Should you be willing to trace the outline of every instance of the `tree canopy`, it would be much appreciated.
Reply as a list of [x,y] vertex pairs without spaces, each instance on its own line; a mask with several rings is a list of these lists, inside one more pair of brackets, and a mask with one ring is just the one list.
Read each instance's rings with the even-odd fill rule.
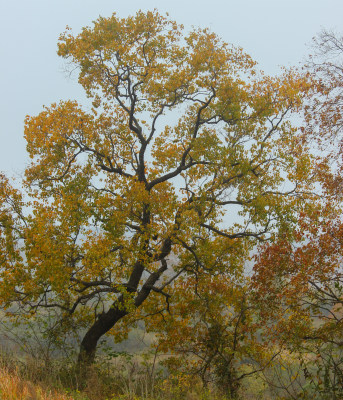
[[281,234],[292,237],[299,213],[314,204],[313,158],[304,131],[291,124],[289,116],[298,112],[310,87],[307,77],[292,70],[286,71],[279,77],[268,77],[258,70],[255,62],[239,48],[227,44],[208,29],[196,29],[187,33],[175,22],[153,11],[121,19],[114,15],[99,19],[74,36],[69,28],[59,37],[58,52],[79,75],[79,81],[92,101],[92,107],[86,111],[75,101],[65,101],[46,107],[38,116],[28,116],[25,123],[25,136],[31,161],[26,170],[22,194],[2,175],[0,193],[0,298],[3,305],[16,304],[21,312],[29,314],[42,307],[59,309],[64,329],[75,323],[86,329],[80,351],[79,362],[93,362],[99,338],[131,315],[141,316],[167,312],[174,289],[179,297],[175,282],[190,279],[189,291],[198,275],[205,283],[209,276],[223,277],[223,283],[242,274],[247,256],[257,243]]

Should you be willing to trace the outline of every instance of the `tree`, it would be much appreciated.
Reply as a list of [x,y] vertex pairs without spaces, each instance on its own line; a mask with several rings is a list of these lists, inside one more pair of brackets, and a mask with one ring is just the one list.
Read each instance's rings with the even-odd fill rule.
[[[254,283],[254,290],[261,317],[268,328],[264,330],[267,338],[275,343],[282,343],[300,361],[298,373],[289,375],[283,389],[293,385],[299,390],[306,392],[309,397],[324,399],[337,399],[342,397],[342,344],[343,304],[342,243],[343,226],[341,220],[341,209],[333,209],[331,204],[327,204],[319,215],[304,215],[301,222],[301,228],[293,241],[280,240],[264,245],[258,256],[253,279]],[[298,382],[291,380],[291,376],[297,376]],[[301,392],[297,392],[293,398],[299,398]],[[295,364],[291,367],[296,370]],[[332,195],[328,200],[332,201]]]
[[87,113],[74,101],[66,101],[46,107],[38,116],[26,117],[25,134],[31,162],[25,173],[25,198],[4,177],[1,192],[1,278],[0,297],[3,305],[17,304],[22,312],[31,313],[42,307],[60,309],[61,323],[66,327],[77,323],[86,330],[79,353],[79,365],[93,362],[98,340],[118,323],[149,304],[149,299],[158,296],[167,303],[176,279],[194,270],[200,275],[210,266],[212,273],[234,270],[257,242],[269,238],[278,231],[291,232],[295,223],[294,213],[309,199],[311,156],[301,138],[302,132],[291,126],[288,116],[299,109],[309,86],[306,78],[291,70],[276,78],[267,77],[257,71],[255,64],[241,49],[227,45],[207,29],[197,29],[184,36],[182,27],[155,11],[144,13],[140,11],[134,17],[98,19],[92,28],[87,27],[74,37],[69,29],[59,38],[58,53],[79,71],[79,80],[93,104]]
[[261,316],[270,326],[269,337],[286,342],[291,350],[297,351],[302,361],[302,368],[305,372],[303,379],[307,380],[309,395],[314,398],[341,398],[342,394],[343,296],[343,273],[342,269],[343,243],[342,205],[343,149],[342,145],[343,97],[342,87],[343,81],[342,68],[343,38],[333,32],[323,31],[314,39],[315,52],[308,65],[316,83],[316,89],[312,94],[306,108],[306,138],[318,149],[315,172],[316,179],[321,189],[321,201],[314,207],[308,207],[299,216],[299,228],[293,237],[284,237],[262,246],[256,259],[254,282],[254,290],[260,305]]

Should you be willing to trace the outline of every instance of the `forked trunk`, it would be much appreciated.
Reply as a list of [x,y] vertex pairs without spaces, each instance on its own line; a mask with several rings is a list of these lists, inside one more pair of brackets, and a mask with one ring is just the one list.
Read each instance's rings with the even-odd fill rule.
[[127,311],[119,309],[115,307],[111,307],[106,313],[101,314],[91,327],[89,329],[85,335],[82,341],[80,346],[80,350],[78,358],[78,366],[80,371],[89,366],[94,362],[96,353],[97,344],[100,338],[106,333],[123,317],[127,315]]
[[[122,295],[110,308],[106,313],[101,314],[87,332],[82,340],[78,360],[78,367],[81,372],[94,362],[98,340],[112,328],[122,318],[129,313],[125,305],[124,297]],[[160,257],[160,259],[162,266],[155,272],[151,273],[140,290],[137,294],[134,300],[134,307],[140,307],[147,298],[155,284],[163,273],[167,270],[167,263],[164,258],[164,257],[170,253],[171,247],[171,243],[170,239],[166,239],[164,243]],[[127,286],[131,288],[131,291],[136,291],[138,285],[141,277],[144,270],[144,266],[141,262],[137,262],[134,269]]]

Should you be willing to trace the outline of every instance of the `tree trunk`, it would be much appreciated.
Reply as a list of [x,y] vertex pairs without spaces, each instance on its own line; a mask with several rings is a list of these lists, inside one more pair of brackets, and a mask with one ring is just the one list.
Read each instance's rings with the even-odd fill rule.
[[[81,343],[78,359],[78,368],[81,373],[94,362],[98,340],[113,327],[118,321],[129,313],[126,308],[123,296],[121,296],[110,308],[106,313],[101,314],[87,332],[84,337]],[[158,291],[166,296],[166,293],[153,287],[160,277],[167,269],[167,263],[163,257],[170,253],[171,243],[170,239],[166,239],[160,256],[160,260],[162,265],[156,272],[151,273],[140,290],[137,294],[134,300],[135,307],[140,307],[153,289]],[[140,279],[144,270],[143,264],[138,261],[127,285],[129,287],[131,292],[136,290]]]
[[99,317],[89,329],[85,335],[81,343],[80,348],[78,359],[78,366],[81,371],[89,366],[94,362],[98,340],[106,333],[123,317],[127,315],[127,311],[118,309],[119,308],[113,305],[107,312],[100,315]]

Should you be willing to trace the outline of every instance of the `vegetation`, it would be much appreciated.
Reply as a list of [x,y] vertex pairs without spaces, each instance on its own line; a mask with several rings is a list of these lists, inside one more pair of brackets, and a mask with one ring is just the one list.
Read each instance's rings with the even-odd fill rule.
[[[60,38],[58,52],[79,72],[79,81],[92,101],[92,108],[85,112],[75,100],[47,106],[39,115],[26,118],[25,135],[31,160],[20,190],[6,177],[0,174],[0,302],[4,310],[2,329],[11,333],[26,353],[29,349],[37,365],[21,369],[22,352],[15,366],[13,360],[2,365],[4,386],[0,390],[21,398],[130,399],[300,399],[340,399],[343,393],[342,324],[342,153],[341,129],[342,113],[342,37],[325,31],[315,41],[315,52],[304,73],[286,69],[280,77],[268,77],[258,71],[255,62],[240,49],[230,46],[207,29],[183,33],[183,27],[154,11],[122,19],[116,17],[100,18],[76,36],[68,29]],[[122,342],[138,327],[147,334],[151,352],[119,350],[107,340]]]

